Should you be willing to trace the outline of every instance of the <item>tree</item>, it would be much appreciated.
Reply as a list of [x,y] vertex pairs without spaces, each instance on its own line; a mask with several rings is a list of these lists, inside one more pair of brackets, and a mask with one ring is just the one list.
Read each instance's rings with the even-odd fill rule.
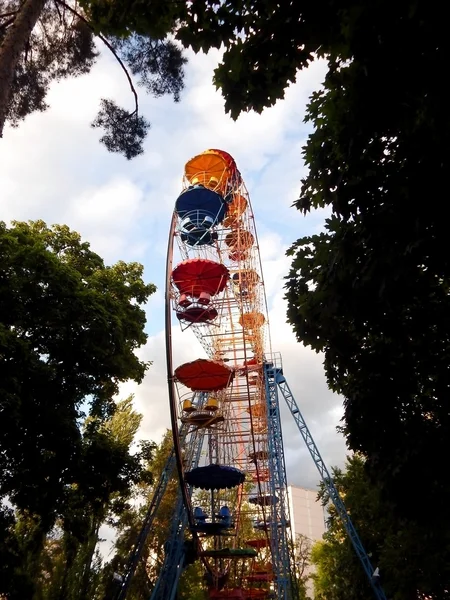
[[[316,542],[312,548],[311,561],[315,568],[315,573],[311,576],[314,583],[314,596],[319,600],[340,600],[345,598],[351,600],[368,600],[374,596],[365,574],[346,532],[342,522],[333,505],[329,505],[329,498],[325,487],[322,483],[319,496],[328,511],[327,528],[322,541]],[[371,485],[364,471],[364,460],[359,456],[348,457],[345,471],[336,468],[332,470],[334,482],[343,500],[366,550],[370,554],[372,565],[380,567],[383,577],[383,585],[389,598],[394,597],[391,589],[386,590],[386,582],[389,587],[389,574],[380,563],[383,543],[388,528],[385,523],[389,520],[380,508],[378,490]]]
[[143,450],[132,454],[130,449],[141,421],[141,416],[133,410],[131,397],[119,402],[112,417],[102,421],[88,417],[85,422],[83,434],[83,450],[77,483],[72,485],[67,491],[65,507],[57,527],[57,535],[47,539],[48,577],[44,577],[45,599],[79,600],[96,597],[96,589],[100,584],[101,562],[96,554],[100,525],[109,522],[126,510],[136,484],[144,479],[147,473],[147,466],[143,456],[148,456],[145,443]]
[[8,600],[18,600],[31,597],[34,589],[34,584],[29,574],[24,567],[26,560],[25,554],[15,534],[15,527],[16,523],[13,509],[3,506],[0,509],[0,592],[8,591]]
[[207,593],[204,586],[204,568],[201,562],[198,559],[196,562],[188,566],[181,575],[178,587],[177,600],[206,600],[207,596]]
[[[134,351],[146,341],[143,305],[156,288],[143,282],[141,264],[120,262],[113,266],[105,266],[102,259],[80,237],[65,226],[48,227],[41,221],[26,223],[15,223],[9,228],[2,222],[0,226],[0,303],[2,309],[0,328],[0,497],[13,503],[22,520],[27,519],[27,547],[30,553],[38,557],[45,538],[58,517],[63,515],[72,489],[80,483],[80,465],[95,466],[89,461],[98,455],[103,432],[92,431],[92,438],[81,434],[79,426],[87,409],[92,419],[111,419],[115,408],[114,398],[120,382],[131,380],[141,382],[148,365],[137,358]],[[105,448],[106,456],[111,457],[111,448]]]
[[[310,174],[303,181],[297,208],[305,212],[314,207],[331,206],[334,215],[327,220],[325,233],[300,240],[290,249],[293,260],[287,283],[288,317],[299,340],[325,355],[325,369],[330,387],[345,397],[345,431],[350,448],[364,453],[368,458],[367,466],[374,477],[382,482],[386,498],[395,503],[400,514],[439,529],[447,511],[450,487],[435,457],[449,453],[450,425],[447,403],[449,385],[450,331],[448,283],[450,274],[448,258],[446,224],[441,196],[449,164],[446,147],[450,123],[434,72],[444,63],[448,42],[430,6],[396,3],[388,20],[374,10],[362,9],[361,30],[348,29],[349,48],[343,59],[331,61],[324,89],[314,94],[306,116],[315,126],[304,151]],[[417,482],[427,491],[428,500],[433,506],[432,515],[423,511],[421,498],[415,493]]]
[[311,561],[311,541],[304,534],[297,534],[294,542],[293,543],[293,554],[295,561],[295,574],[299,600],[305,600],[307,597],[307,589],[306,587],[308,579],[310,579],[309,568]]
[[[123,574],[128,560],[136,542],[161,475],[165,467],[173,445],[172,432],[167,430],[161,442],[156,449],[147,466],[152,475],[152,480],[143,480],[136,485],[134,499],[134,503],[129,505],[120,515],[117,521],[117,537],[115,543],[115,556],[104,568],[105,599],[113,598],[118,589],[114,584],[114,573]],[[175,471],[169,482],[148,535],[144,548],[126,596],[132,600],[146,600],[151,594],[161,570],[169,537],[179,490],[179,484]],[[188,566],[182,574],[178,585],[177,600],[203,600],[205,593],[203,583],[203,566],[199,560]]]
[[100,0],[85,0],[79,4],[70,0],[24,0],[6,0],[2,4],[0,18],[0,138],[6,121],[15,126],[30,113],[47,109],[45,100],[50,82],[68,77],[75,77],[89,72],[99,55],[94,43],[95,37],[115,56],[125,75],[134,97],[134,111],[129,111],[117,106],[113,100],[102,99],[100,112],[91,126],[101,128],[105,131],[101,140],[109,151],[123,153],[128,160],[142,153],[142,144],[150,125],[146,119],[139,115],[138,96],[128,70],[138,78],[138,84],[157,97],[169,93],[178,101],[183,87],[183,67],[186,61],[177,45],[166,36],[175,28],[176,21],[183,13],[183,3],[161,1],[125,3]]
[[[416,87],[417,100],[424,89],[438,93],[439,85],[434,75],[445,62],[448,46],[445,28],[433,4],[424,5],[410,0],[401,0],[393,5],[385,0],[364,3],[323,0],[316,2],[280,2],[276,0],[198,0],[190,6],[177,29],[177,36],[185,46],[191,46],[195,52],[224,47],[223,59],[215,71],[214,81],[225,97],[225,108],[235,119],[242,111],[253,110],[260,112],[284,96],[284,91],[296,78],[297,72],[305,67],[317,56],[325,57],[329,62],[330,76],[337,69],[344,76],[348,62],[362,61],[371,71],[362,69],[367,79],[381,77],[383,84],[376,97],[389,103],[390,96],[383,91],[392,85],[399,89],[405,81]],[[410,79],[411,69],[418,68],[424,80]],[[415,107],[407,104],[408,111],[399,116],[411,115]],[[374,117],[383,118],[383,112],[375,111]],[[428,105],[429,99],[422,96],[422,101]],[[370,106],[376,103],[372,98]]]
[[[379,567],[381,580],[388,598],[395,600],[411,600],[419,598],[448,598],[450,537],[446,528],[440,533],[436,531],[431,533],[428,527],[414,524],[403,518],[399,519],[392,506],[387,505],[382,496],[382,486],[371,481],[365,469],[365,459],[358,454],[348,458],[345,471],[333,468],[333,477],[363,544],[370,556],[372,564]],[[369,600],[373,594],[341,521],[333,506],[329,506],[328,528],[323,541],[316,543],[312,550],[312,562],[316,567],[316,572],[313,576],[315,596],[319,600]],[[329,504],[329,498],[323,484],[320,495],[324,504]]]

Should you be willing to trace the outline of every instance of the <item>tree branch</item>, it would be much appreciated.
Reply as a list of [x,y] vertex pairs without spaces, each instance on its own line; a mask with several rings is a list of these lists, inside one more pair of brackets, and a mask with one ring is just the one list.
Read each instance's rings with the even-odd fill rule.
[[6,21],[0,24],[0,30],[3,29],[5,29],[14,22],[16,17],[14,16],[12,17]]
[[54,2],[54,3],[59,16],[60,22],[61,23],[63,22],[63,18],[57,2],[56,0]]
[[114,56],[124,72],[126,76],[129,83],[130,88],[134,96],[135,102],[135,110],[130,116],[136,114],[137,116],[139,107],[138,102],[138,96],[134,86],[130,75],[125,65],[112,46],[108,40],[100,33],[96,32],[92,25],[91,25],[87,19],[67,4],[62,0],[55,0],[56,3],[59,4],[68,10],[86,24],[93,33],[96,36],[104,43]]
[[17,9],[16,11],[12,11],[0,14],[0,19],[7,17],[14,16],[18,13]]

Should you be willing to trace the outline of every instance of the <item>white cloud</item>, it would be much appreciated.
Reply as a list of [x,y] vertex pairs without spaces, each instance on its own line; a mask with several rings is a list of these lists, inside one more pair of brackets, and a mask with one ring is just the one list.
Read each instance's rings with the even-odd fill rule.
[[[143,211],[143,192],[136,184],[120,176],[98,187],[92,185],[74,198],[62,218],[89,240],[95,237],[96,249],[107,260],[113,260],[118,256],[128,256],[132,254],[142,260],[146,246],[145,240],[139,241],[138,245],[133,238],[134,228]],[[131,254],[127,247],[131,243],[134,250]]]
[[[235,122],[224,114],[224,100],[212,85],[212,71],[219,58],[219,52],[211,52],[206,56],[192,56],[187,72],[186,87],[181,103],[176,104],[170,99],[141,98],[141,110],[152,122],[144,155],[131,162],[107,152],[98,142],[99,132],[88,127],[97,112],[100,98],[110,96],[128,106],[132,105],[130,92],[117,64],[106,54],[89,75],[53,86],[49,98],[51,108],[48,112],[31,116],[17,129],[7,129],[0,144],[0,206],[3,220],[44,218],[48,223],[65,223],[78,230],[109,263],[121,259],[144,262],[146,280],[155,282],[159,289],[147,306],[149,342],[140,355],[153,362],[142,386],[123,385],[122,394],[135,392],[137,409],[144,414],[140,436],[158,440],[170,423],[167,390],[163,328],[165,255],[171,211],[181,188],[183,166],[187,159],[209,147],[223,148],[235,156],[250,192],[258,229],[272,328],[273,349],[282,352],[286,376],[328,464],[341,463],[345,452],[343,441],[334,431],[340,417],[341,400],[327,390],[321,358],[297,343],[286,321],[282,287],[289,265],[285,250],[298,236],[317,232],[322,226],[326,211],[317,212],[306,219],[291,207],[300,190],[300,179],[305,173],[300,151],[309,131],[303,122],[305,105],[311,92],[321,84],[325,65],[318,61],[298,76],[297,84],[289,87],[284,101],[258,115],[254,113],[244,114]],[[284,437],[289,478],[293,483],[314,486],[318,476],[289,415],[284,414]],[[203,354],[195,337],[175,330],[173,338],[177,365]]]

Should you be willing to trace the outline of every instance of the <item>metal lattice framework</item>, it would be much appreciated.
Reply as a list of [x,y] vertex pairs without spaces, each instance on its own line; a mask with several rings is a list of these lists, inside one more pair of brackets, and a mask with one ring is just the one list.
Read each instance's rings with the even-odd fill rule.
[[[264,368],[268,417],[268,436],[270,473],[271,473],[270,481],[273,495],[279,496],[280,502],[273,506],[271,518],[272,522],[272,529],[274,568],[276,575],[277,594],[279,598],[298,597],[297,583],[291,569],[295,562],[294,549],[294,542],[292,538],[289,520],[290,516],[287,491],[287,482],[281,423],[276,380],[272,369],[269,364],[265,363]],[[286,531],[286,535],[277,535],[278,526]]]

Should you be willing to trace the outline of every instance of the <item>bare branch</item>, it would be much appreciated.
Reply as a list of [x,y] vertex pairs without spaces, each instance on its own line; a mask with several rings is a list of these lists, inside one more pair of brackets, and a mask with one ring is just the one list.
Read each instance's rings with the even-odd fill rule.
[[61,24],[63,21],[63,17],[59,8],[57,1],[55,0],[54,3],[59,16],[60,22]]
[[0,20],[4,19],[8,19],[0,24],[0,30],[5,29],[13,23],[19,11],[17,10],[13,10],[15,11],[10,11],[0,14]]
[[14,16],[12,17],[6,21],[0,24],[0,31],[1,29],[5,29],[9,26],[14,22],[16,17]]
[[130,88],[134,96],[135,102],[135,111],[131,114],[138,114],[138,96],[134,86],[130,75],[125,65],[112,46],[108,40],[101,34],[95,31],[93,27],[86,18],[71,7],[62,0],[54,0],[59,4],[76,16],[87,25],[92,32],[104,43],[114,56],[124,72],[126,76],[129,83]]

